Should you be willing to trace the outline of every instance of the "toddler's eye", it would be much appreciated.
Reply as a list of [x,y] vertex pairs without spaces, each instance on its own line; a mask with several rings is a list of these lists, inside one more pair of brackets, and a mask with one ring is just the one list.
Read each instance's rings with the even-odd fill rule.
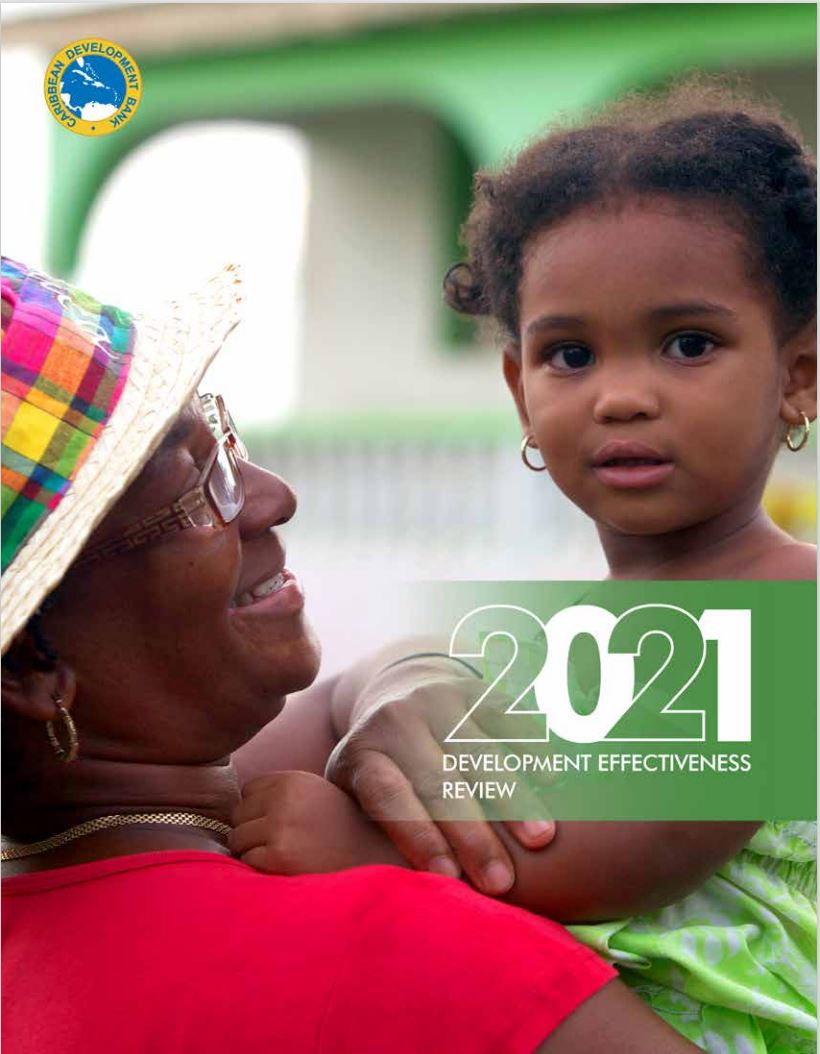
[[704,334],[693,332],[679,334],[670,341],[665,350],[673,359],[684,360],[695,360],[707,354],[716,347],[716,341]]
[[574,344],[566,344],[549,350],[546,356],[549,365],[564,370],[575,370],[583,368],[591,364],[595,360],[590,350],[582,345]]

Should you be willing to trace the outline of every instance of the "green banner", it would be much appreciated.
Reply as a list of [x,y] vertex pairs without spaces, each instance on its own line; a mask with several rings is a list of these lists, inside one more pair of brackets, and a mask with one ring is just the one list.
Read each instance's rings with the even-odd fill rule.
[[464,817],[475,804],[491,819],[525,819],[548,815],[557,819],[624,820],[751,820],[808,819],[816,816],[816,585],[808,582],[475,582],[425,583],[410,588],[405,600],[420,631],[440,634],[447,650],[481,674],[467,700],[443,705],[433,730],[441,751],[437,793],[430,793],[429,751],[426,755],[426,795],[436,819]]

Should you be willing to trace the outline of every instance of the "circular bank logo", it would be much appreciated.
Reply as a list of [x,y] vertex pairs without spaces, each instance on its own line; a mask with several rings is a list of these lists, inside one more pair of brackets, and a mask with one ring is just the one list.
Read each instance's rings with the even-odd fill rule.
[[103,39],[88,38],[73,42],[54,55],[47,68],[44,81],[44,93],[47,106],[55,120],[70,131],[87,136],[105,135],[120,129],[132,118],[138,107],[142,93],[142,77],[138,66],[132,56],[119,45]]

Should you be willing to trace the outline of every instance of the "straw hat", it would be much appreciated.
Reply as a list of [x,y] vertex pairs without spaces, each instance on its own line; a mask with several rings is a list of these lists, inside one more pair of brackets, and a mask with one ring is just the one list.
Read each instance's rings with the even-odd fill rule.
[[228,266],[201,291],[150,316],[133,316],[96,300],[69,285],[3,257],[2,264],[3,347],[2,500],[3,560],[0,637],[3,654],[44,598],[58,584],[93,530],[137,475],[196,390],[204,372],[239,319],[240,277],[237,267]]

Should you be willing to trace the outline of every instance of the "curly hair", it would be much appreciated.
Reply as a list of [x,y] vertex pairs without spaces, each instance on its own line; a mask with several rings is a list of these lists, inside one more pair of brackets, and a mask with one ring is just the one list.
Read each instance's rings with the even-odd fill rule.
[[533,142],[498,173],[479,172],[474,179],[474,201],[462,234],[468,258],[450,269],[444,279],[445,302],[458,313],[495,318],[507,341],[519,342],[518,296],[524,250],[529,238],[583,208],[638,196],[665,196],[689,203],[717,205],[728,222],[739,229],[751,254],[752,274],[765,280],[777,303],[777,325],[786,336],[813,319],[816,309],[816,163],[794,124],[773,107],[757,101],[726,78],[691,75],[658,94],[632,93],[585,117],[580,124],[559,123],[546,136]]

